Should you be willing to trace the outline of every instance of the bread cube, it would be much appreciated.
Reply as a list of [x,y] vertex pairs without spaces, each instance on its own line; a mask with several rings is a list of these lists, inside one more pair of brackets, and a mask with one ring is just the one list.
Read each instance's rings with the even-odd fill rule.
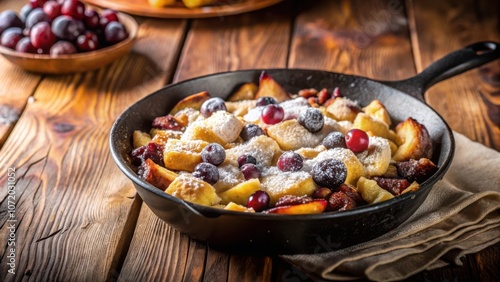
[[248,208],[245,206],[241,205],[231,202],[227,204],[223,209],[228,210],[242,212],[246,212],[253,213],[256,211],[252,208]]
[[190,202],[206,206],[210,206],[214,205],[219,204],[220,200],[216,193],[215,189],[208,183],[200,179],[195,177],[190,174],[181,174],[173,181],[165,191],[167,193],[177,198]]
[[317,186],[312,177],[309,173],[303,171],[287,172],[280,171],[277,167],[272,167],[263,173],[263,177],[261,177],[261,189],[267,192],[270,197],[270,204],[273,205],[283,196],[287,195],[304,196],[304,195],[309,196],[316,190]]
[[226,150],[226,160],[237,166],[237,159],[241,156],[247,154],[251,155],[256,159],[258,164],[262,166],[270,166],[274,164],[280,156],[282,152],[278,143],[271,138],[264,135],[262,135],[253,138],[246,142],[233,148]]
[[353,122],[357,115],[361,110],[358,104],[348,98],[344,97],[338,97],[333,100],[326,108],[326,110],[332,118],[338,121],[342,121],[346,120],[352,122]]
[[218,166],[219,176],[219,180],[213,185],[216,190],[218,194],[223,192],[237,185],[246,181],[245,177],[241,172],[237,164],[229,161],[226,156],[226,161],[222,164]]
[[363,164],[366,175],[371,176],[379,176],[384,174],[387,170],[389,166],[391,159],[391,149],[389,143],[387,139],[375,136],[376,137],[369,137],[369,144],[368,149],[364,151],[356,154],[357,157],[362,164]]
[[433,152],[433,146],[432,141],[428,132],[426,128],[415,120],[410,117],[403,122],[399,124],[396,128],[396,132],[399,137],[403,140],[403,144],[399,146],[393,157],[393,160],[398,161],[407,161],[411,159],[415,159],[426,158],[431,159]]
[[382,137],[384,138],[388,138],[389,134],[389,128],[387,124],[364,113],[359,113],[354,120],[353,125],[354,128],[360,129],[366,132],[371,132],[376,136]]
[[151,137],[148,133],[137,130],[135,130],[132,135],[133,147],[136,148],[146,145],[151,141]]
[[370,104],[363,108],[363,110],[366,114],[383,122],[389,126],[391,125],[391,120],[389,115],[384,105],[378,100],[373,100]]
[[244,125],[245,124],[235,116],[225,111],[217,111],[208,118],[202,120],[198,120],[187,127],[186,130],[180,140],[202,140],[211,143],[218,143],[223,146],[228,143],[233,142],[237,139]]
[[364,177],[360,177],[357,185],[357,189],[361,194],[362,198],[367,202],[371,204],[376,203],[382,202],[394,198],[392,194],[379,186],[375,180],[371,180]]
[[279,145],[281,149],[285,151],[292,150],[296,150],[305,147],[310,147],[308,148],[316,147],[322,141],[321,137],[310,132],[305,128],[301,125],[300,125],[296,119],[292,119],[271,126],[267,129],[267,133],[269,137],[273,138]]
[[258,191],[261,187],[259,179],[255,178],[254,179],[250,179],[231,188],[219,194],[222,204],[227,204],[231,202],[241,205],[247,205],[248,199],[254,192]]
[[207,142],[199,140],[184,140],[170,139],[165,143],[163,156],[165,167],[172,170],[193,172],[196,165],[202,162],[201,152],[203,148],[209,144]]

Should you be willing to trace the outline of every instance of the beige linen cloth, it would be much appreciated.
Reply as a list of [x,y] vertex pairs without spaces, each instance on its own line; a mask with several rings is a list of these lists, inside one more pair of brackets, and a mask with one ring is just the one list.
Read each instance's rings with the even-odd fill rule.
[[452,263],[462,265],[460,258],[468,254],[475,253],[500,241],[500,153],[473,141],[458,133],[454,133],[456,144],[455,158],[444,178],[433,187],[426,200],[416,213],[395,230],[371,241],[336,251],[322,254],[283,256],[283,258],[303,271],[328,280],[350,280],[362,278],[378,281],[389,281],[400,280],[422,271],[442,267]]

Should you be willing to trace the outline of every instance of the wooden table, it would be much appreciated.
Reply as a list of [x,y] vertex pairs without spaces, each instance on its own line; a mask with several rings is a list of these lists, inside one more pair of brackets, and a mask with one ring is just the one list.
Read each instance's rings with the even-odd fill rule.
[[[157,218],[137,195],[131,183],[116,167],[109,153],[108,134],[113,121],[127,106],[167,84],[206,74],[230,70],[279,67],[324,69],[380,79],[395,80],[412,76],[443,55],[475,41],[490,40],[499,41],[499,1],[490,0],[444,1],[427,0],[417,1],[380,0],[310,1],[289,0],[272,7],[247,14],[196,20],[163,20],[137,17],[140,24],[139,37],[131,54],[107,67],[93,72],[63,76],[36,75],[24,72],[0,57],[0,187],[1,206],[0,211],[0,281],[96,281],[109,280],[132,281],[298,281],[307,280],[307,276],[276,257],[252,257],[231,255],[214,250],[179,233]],[[475,70],[434,86],[426,95],[427,102],[441,114],[453,129],[496,150],[500,150],[499,75],[498,61],[479,71]],[[463,259],[464,266],[452,266],[416,274],[409,281],[500,281],[500,243]],[[16,168],[16,276],[8,274],[8,257],[7,188],[9,168]],[[25,1],[5,0],[0,2],[0,10],[13,9],[18,11]]]

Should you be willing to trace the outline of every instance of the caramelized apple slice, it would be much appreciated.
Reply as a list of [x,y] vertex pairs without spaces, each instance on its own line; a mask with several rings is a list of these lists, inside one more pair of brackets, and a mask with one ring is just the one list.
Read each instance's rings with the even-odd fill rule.
[[233,202],[240,205],[246,205],[248,199],[253,193],[261,189],[259,178],[254,178],[239,184],[219,194],[219,196],[221,199],[221,203],[226,204]]
[[179,101],[170,112],[171,116],[182,110],[186,108],[193,108],[197,110],[199,110],[202,104],[212,96],[206,91],[203,91],[189,96]]
[[417,122],[417,121],[410,117],[403,122],[397,125],[396,130],[397,135],[403,140],[403,144],[399,146],[392,159],[397,162],[406,161],[413,159],[427,158],[429,159],[432,157],[433,149],[432,141],[427,130],[424,125]]
[[133,133],[132,140],[133,138],[133,147],[136,148],[146,145],[151,141],[151,137],[148,133],[137,130],[136,129]]
[[154,186],[158,188],[163,190],[167,189],[170,184],[176,179],[178,175],[174,172],[167,169],[155,163],[150,159],[146,159],[140,168],[140,177]]
[[287,214],[291,215],[302,214],[317,214],[321,213],[326,209],[327,205],[327,201],[323,199],[313,199],[312,201],[302,204],[284,206],[280,206],[264,211],[264,213],[277,214]]
[[258,91],[258,87],[255,83],[251,82],[250,83],[246,83],[244,84],[235,92],[229,97],[228,101],[233,102],[245,100],[254,100],[257,92]]
[[261,97],[270,97],[274,98],[277,102],[282,102],[291,99],[287,92],[283,89],[281,85],[276,82],[267,72],[263,71],[260,77],[259,84],[259,88],[257,93],[254,99],[258,99]]
[[363,111],[370,116],[378,119],[382,121],[389,126],[391,125],[391,120],[389,115],[384,105],[378,100],[373,100],[370,104],[363,108]]

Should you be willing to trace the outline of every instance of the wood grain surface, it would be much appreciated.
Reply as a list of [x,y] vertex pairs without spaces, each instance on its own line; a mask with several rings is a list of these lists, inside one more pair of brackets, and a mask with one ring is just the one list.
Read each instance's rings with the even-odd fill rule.
[[[258,257],[235,255],[215,250],[178,232],[156,217],[137,195],[131,183],[116,167],[109,154],[108,135],[112,123],[123,110],[139,99],[167,84],[206,74],[239,69],[283,67],[323,69],[387,80],[396,80],[412,76],[442,56],[475,41],[490,40],[500,41],[498,12],[500,4],[491,0],[442,1],[384,0],[299,1],[289,0],[272,7],[246,14],[195,20],[159,20],[137,17],[140,26],[133,52],[105,68],[77,75],[57,76],[41,76],[24,72],[0,58],[0,182],[0,187],[6,187],[8,168],[16,168],[17,276],[7,275],[7,191],[0,188],[0,281],[307,281],[318,279],[274,256]],[[426,99],[455,130],[500,151],[499,80],[500,68],[498,62],[441,83],[428,91]],[[408,281],[500,281],[500,243],[462,259],[464,266],[450,266],[413,275]],[[19,10],[25,1],[2,0],[0,10],[10,9]]]

